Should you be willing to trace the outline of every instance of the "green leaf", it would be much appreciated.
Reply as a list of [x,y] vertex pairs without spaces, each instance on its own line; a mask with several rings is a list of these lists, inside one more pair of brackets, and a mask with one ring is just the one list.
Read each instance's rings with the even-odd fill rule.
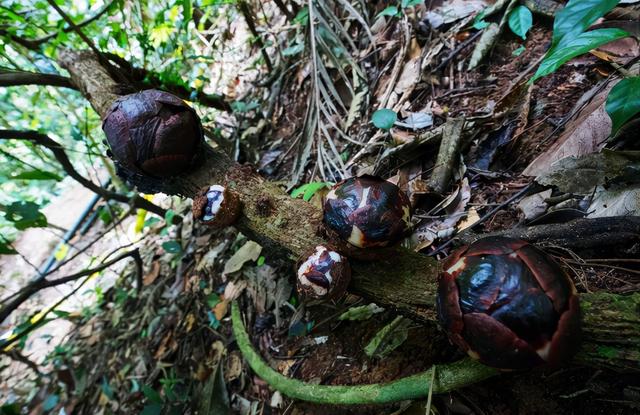
[[5,207],[5,219],[13,222],[16,229],[21,230],[33,227],[46,227],[48,223],[46,217],[39,211],[39,207],[36,203],[21,201],[19,202],[15,202]]
[[167,241],[162,244],[163,249],[168,253],[180,253],[182,250],[181,244],[176,241]]
[[389,109],[379,109],[373,113],[371,120],[376,127],[385,130],[389,130],[393,125],[397,119],[397,114],[393,111]]
[[263,266],[265,264],[266,260],[267,259],[263,256],[260,256],[255,264],[259,267]]
[[16,250],[12,248],[9,242],[4,241],[0,241],[0,255],[12,255],[17,254]]
[[192,16],[192,4],[191,0],[182,0],[183,14],[184,24],[185,28],[190,20],[191,20]]
[[162,404],[163,401],[161,395],[154,389],[147,385],[143,385],[142,388],[143,393],[146,398],[147,398],[149,402],[156,404]]
[[618,4],[620,0],[570,0],[565,7],[556,13],[553,30],[552,47],[563,45],[577,37],[594,23],[598,19],[604,15]]
[[403,343],[408,338],[408,329],[412,321],[399,315],[390,323],[381,329],[367,345],[364,349],[366,355],[372,357],[383,358],[389,354]]
[[298,54],[304,50],[304,43],[296,43],[286,48],[282,51],[282,55],[285,56],[293,56]]
[[599,29],[583,33],[559,47],[550,49],[537,71],[529,82],[532,82],[555,71],[563,64],[575,57],[588,52],[593,49],[617,39],[629,36],[627,32],[623,30],[615,28],[609,28],[605,29]]
[[423,0],[402,0],[401,4],[401,8],[407,8],[419,5],[423,3],[425,1]]
[[141,410],[140,415],[161,415],[162,413],[162,408],[163,408],[162,404],[149,404],[144,406],[142,412]]
[[149,38],[152,43],[154,48],[158,48],[161,45],[165,43],[169,40],[171,35],[175,32],[176,29],[168,23],[164,23],[151,29],[151,32]]
[[483,20],[485,16],[487,10],[483,10],[475,16],[474,21],[472,27],[478,30],[480,30],[486,28],[489,24],[489,23]]
[[360,306],[350,308],[338,317],[339,320],[362,321],[371,318],[373,315],[384,311],[384,308],[379,307],[374,303],[369,303],[371,304]]
[[517,48],[517,49],[512,52],[512,56],[516,56],[515,57],[519,56],[526,50],[525,46],[521,45],[521,46]]
[[526,34],[531,27],[532,26],[533,18],[531,11],[527,7],[523,6],[518,6],[510,13],[508,21],[509,26],[514,33],[519,36],[524,40],[526,39]]
[[384,16],[395,16],[399,14],[399,10],[397,6],[389,6],[381,11],[376,17],[377,18]]
[[612,121],[612,135],[615,135],[622,126],[635,115],[640,112],[640,77],[630,77],[622,80],[615,85],[611,90],[607,98],[605,108]]
[[217,293],[212,293],[208,295],[206,299],[207,306],[210,308],[214,308],[215,306],[221,302],[220,297]]
[[10,179],[19,180],[50,180],[61,181],[62,179],[61,177],[54,173],[49,172],[40,170],[33,170],[29,171],[25,171],[17,174]]
[[293,20],[293,23],[298,24],[304,26],[308,24],[309,16],[309,11],[307,6],[305,6],[299,11]]
[[42,405],[42,409],[45,411],[50,411],[54,409],[58,404],[59,400],[59,396],[54,394],[52,394],[47,396]]
[[165,212],[165,221],[167,225],[169,225],[173,224],[173,219],[175,216],[175,211],[174,211],[171,209],[170,209]]
[[301,194],[303,194],[303,200],[308,201],[312,198],[315,193],[319,190],[326,187],[330,187],[334,184],[330,182],[310,182],[299,187],[295,189],[291,192],[291,197],[296,198]]

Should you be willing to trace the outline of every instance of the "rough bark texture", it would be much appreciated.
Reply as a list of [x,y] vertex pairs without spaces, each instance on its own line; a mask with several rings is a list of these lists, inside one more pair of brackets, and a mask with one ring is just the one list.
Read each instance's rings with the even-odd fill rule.
[[[308,203],[291,197],[276,184],[265,181],[252,168],[236,164],[218,148],[206,146],[199,164],[191,173],[160,181],[141,176],[127,178],[145,190],[192,197],[203,187],[213,184],[224,184],[237,192],[243,205],[243,213],[236,227],[271,251],[294,260],[324,241],[318,234],[322,213]],[[439,271],[439,264],[435,259],[399,248],[387,251],[381,260],[368,262],[352,261],[353,274],[350,291],[387,306],[394,307],[403,313],[423,322],[433,322],[437,275]],[[640,295],[628,296],[598,293],[580,296],[585,306],[583,346],[577,361],[592,366],[634,372],[640,371],[640,330]],[[104,79],[107,73],[91,53],[66,51],[61,63],[70,73],[72,81],[77,85],[98,112],[103,116],[114,97],[115,81]],[[615,303],[617,307],[609,307],[610,303]]]

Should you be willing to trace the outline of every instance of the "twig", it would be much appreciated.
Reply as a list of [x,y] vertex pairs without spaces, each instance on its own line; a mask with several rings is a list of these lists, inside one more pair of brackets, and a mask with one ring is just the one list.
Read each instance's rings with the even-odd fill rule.
[[86,270],[73,274],[53,280],[40,279],[33,281],[20,290],[9,303],[0,310],[0,322],[4,321],[10,314],[35,293],[43,289],[53,287],[70,282],[103,270],[127,257],[132,257],[136,262],[136,271],[141,273],[141,261],[138,249],[124,253],[113,259],[95,268]]
[[444,126],[439,151],[435,165],[428,184],[434,192],[442,194],[446,189],[448,185],[459,158],[459,150],[462,139],[465,120],[464,118],[453,118],[448,120]]

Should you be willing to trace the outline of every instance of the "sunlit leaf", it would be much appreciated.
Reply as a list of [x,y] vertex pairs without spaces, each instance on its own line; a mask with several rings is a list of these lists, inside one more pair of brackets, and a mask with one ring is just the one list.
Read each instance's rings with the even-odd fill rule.
[[640,77],[637,76],[624,79],[617,83],[611,90],[607,98],[605,108],[612,121],[612,134],[615,135],[622,126],[635,115],[640,113]]
[[569,41],[556,48],[552,48],[542,62],[534,76],[529,82],[532,82],[539,78],[554,72],[563,64],[575,57],[583,54],[602,45],[630,35],[626,31],[615,28],[608,28],[606,29],[599,29],[583,33]]
[[61,181],[62,179],[61,177],[54,173],[49,172],[40,170],[33,170],[29,171],[25,171],[17,174],[10,179],[21,180],[50,180]]
[[618,4],[620,0],[570,0],[565,7],[556,13],[553,30],[552,47],[565,45],[578,36],[588,28],[598,19],[604,15]]
[[509,15],[508,23],[510,28],[515,34],[519,36],[523,39],[526,39],[526,34],[531,27],[532,26],[533,18],[531,11],[527,7],[523,6],[517,6]]

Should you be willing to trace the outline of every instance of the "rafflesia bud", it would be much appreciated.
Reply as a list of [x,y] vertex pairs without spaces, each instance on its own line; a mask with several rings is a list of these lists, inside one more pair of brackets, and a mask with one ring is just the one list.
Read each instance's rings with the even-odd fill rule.
[[194,110],[179,98],[169,93],[157,90],[146,90],[141,92],[124,96],[114,102],[103,122],[103,129],[116,162],[122,167],[133,172],[159,177],[166,177],[183,173],[193,165],[199,149],[203,142],[203,132],[200,120]]
[[351,277],[351,271],[347,258],[334,251],[324,246],[318,245],[315,250],[299,267],[297,273],[297,288],[299,293],[305,297],[316,299],[335,299],[341,297],[345,292]]
[[229,189],[219,185],[211,185],[213,186],[202,188],[194,199],[192,208],[194,217],[209,226],[220,228],[233,224],[236,220],[240,212],[240,201],[238,195]]
[[550,256],[525,241],[501,237],[488,237],[480,240],[455,252],[445,261],[439,281],[437,302],[439,319],[451,341],[467,352],[472,357],[487,365],[500,369],[525,369],[544,364],[557,366],[571,358],[578,346],[580,330],[580,317],[578,295],[570,278]]
[[337,183],[329,192],[324,203],[324,222],[330,229],[338,234],[341,239],[358,248],[379,247],[384,247],[399,241],[410,228],[411,205],[406,195],[395,185],[383,179],[373,176],[365,175],[360,177],[353,177]]

